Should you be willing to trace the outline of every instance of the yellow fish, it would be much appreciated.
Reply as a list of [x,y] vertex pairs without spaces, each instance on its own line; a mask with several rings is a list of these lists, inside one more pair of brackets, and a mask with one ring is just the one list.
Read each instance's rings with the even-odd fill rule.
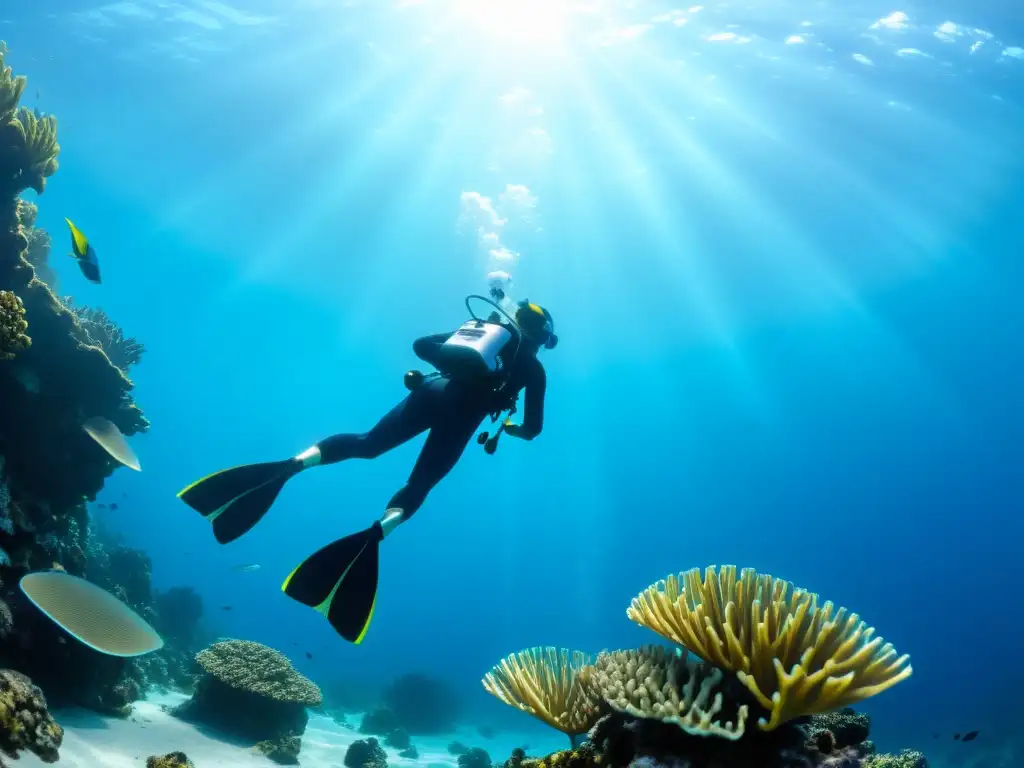
[[65,218],[71,234],[73,252],[72,257],[76,259],[83,274],[90,282],[101,283],[98,261],[95,251],[84,234],[73,223],[70,219]]

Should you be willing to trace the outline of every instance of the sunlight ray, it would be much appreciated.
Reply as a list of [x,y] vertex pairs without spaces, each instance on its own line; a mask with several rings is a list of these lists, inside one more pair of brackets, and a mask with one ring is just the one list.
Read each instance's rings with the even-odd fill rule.
[[323,169],[322,178],[336,179],[332,187],[312,197],[289,227],[267,238],[265,244],[245,267],[235,290],[241,290],[245,283],[271,273],[288,260],[293,244],[311,229],[323,226],[330,212],[341,209],[379,158],[380,149],[400,129],[415,123],[424,108],[436,103],[458,63],[449,60],[445,64],[434,67],[432,71],[424,74],[413,94],[402,94],[394,97],[397,108],[372,135],[337,161],[333,169]]
[[696,143],[690,135],[677,126],[677,122],[668,110],[634,85],[632,79],[624,77],[613,69],[605,68],[605,72],[624,91],[629,93],[637,104],[650,118],[647,124],[671,146],[684,154],[690,162],[696,164],[695,178],[699,178],[702,192],[715,192],[725,205],[742,212],[744,229],[757,233],[757,242],[785,243],[784,252],[775,256],[776,263],[793,277],[794,282],[805,284],[813,280],[816,291],[822,288],[827,289],[831,296],[851,306],[858,306],[860,302],[845,279],[835,272],[829,263],[815,253],[815,248],[802,235],[776,208],[766,196],[756,194],[738,175]]
[[[338,85],[350,83],[339,96],[313,100],[305,110],[298,112],[277,130],[269,133],[253,150],[228,162],[217,165],[196,183],[188,197],[177,201],[166,210],[161,218],[160,229],[181,227],[196,212],[206,207],[222,195],[225,184],[244,184],[246,179],[259,180],[260,169],[267,161],[288,151],[291,147],[313,141],[318,136],[334,129],[339,119],[373,95],[390,90],[394,81],[408,72],[410,62],[423,53],[427,46],[422,44],[417,48],[405,51],[402,55],[358,78],[349,78],[339,73]],[[303,60],[315,61],[344,41],[330,36],[303,46]],[[294,61],[296,71],[302,70],[296,57]]]
[[[720,307],[710,275],[699,269],[699,262],[689,255],[693,246],[684,246],[677,234],[667,223],[669,217],[664,205],[662,191],[652,175],[633,180],[631,187],[637,204],[636,209],[651,230],[657,234],[666,251],[678,257],[674,259],[662,259],[662,266],[675,277],[670,282],[672,288],[685,294],[687,305],[692,307],[715,334],[724,340],[729,337],[728,325]],[[620,170],[627,172],[642,166],[643,157],[612,110],[606,107],[589,78],[583,76],[577,71],[574,81],[579,85],[581,102],[597,124],[609,127],[608,154],[613,157]]]
[[[420,211],[438,192],[437,182],[442,168],[451,163],[464,147],[467,134],[478,130],[475,122],[470,118],[483,100],[483,95],[493,87],[485,73],[477,70],[470,84],[462,93],[459,99],[445,111],[450,116],[439,138],[420,159],[419,163],[410,169],[403,185],[395,190],[386,208],[378,213],[381,218],[387,220],[409,211]],[[393,230],[381,244],[377,268],[372,275],[367,276],[363,292],[349,311],[351,320],[356,327],[364,327],[372,323],[378,311],[380,296],[385,294],[396,276],[405,272],[411,254],[390,240],[400,241],[405,235],[399,230]],[[478,286],[484,287],[483,275],[479,275]],[[452,202],[453,210],[459,201],[454,196]],[[454,253],[440,258],[455,258]],[[442,192],[450,191],[445,187],[440,187]],[[467,285],[473,284],[473,280],[466,280]],[[420,265],[428,270],[430,266]]]

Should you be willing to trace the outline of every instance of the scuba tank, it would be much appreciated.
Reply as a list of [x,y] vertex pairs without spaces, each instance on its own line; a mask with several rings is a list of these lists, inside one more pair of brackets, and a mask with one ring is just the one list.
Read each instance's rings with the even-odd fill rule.
[[[499,289],[491,289],[495,300],[479,295],[466,296],[466,305],[471,317],[439,348],[437,366],[441,372],[454,378],[466,378],[496,376],[502,372],[504,364],[500,354],[509,342],[515,341],[518,352],[519,330],[513,319],[498,302],[505,296]],[[478,299],[491,305],[496,310],[485,320],[477,317],[470,306],[470,299]],[[508,318],[508,324],[501,322],[501,314]],[[496,291],[500,293],[501,297],[495,296]]]

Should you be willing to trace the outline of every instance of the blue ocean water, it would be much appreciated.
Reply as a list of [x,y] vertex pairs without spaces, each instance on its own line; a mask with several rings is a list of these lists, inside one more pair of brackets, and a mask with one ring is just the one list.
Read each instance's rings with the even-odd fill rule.
[[[40,199],[39,223],[61,238],[64,215],[88,232],[104,267],[104,284],[88,285],[71,261],[53,257],[64,293],[105,310],[148,349],[132,378],[152,431],[132,439],[145,471],[116,473],[99,499],[120,504],[96,515],[152,556],[156,586],[195,585],[217,633],[310,652],[296,666],[319,682],[338,677],[385,681],[407,670],[428,670],[462,688],[484,717],[515,726],[527,719],[489,699],[478,680],[502,655],[537,644],[596,651],[658,640],[624,616],[632,596],[669,573],[723,562],[759,568],[854,610],[913,661],[914,677],[866,704],[880,747],[950,751],[949,733],[977,728],[996,741],[1019,723],[1021,600],[1016,562],[1024,536],[1020,446],[1024,433],[1024,311],[1019,303],[1024,29],[1011,3],[743,3],[329,2],[323,0],[68,2],[8,2],[0,11],[0,36],[31,83],[25,103],[59,116],[62,167]],[[415,337],[453,329],[465,318],[464,295],[484,291],[493,269],[511,273],[517,293],[551,309],[562,343],[542,358],[549,374],[545,431],[534,443],[505,441],[493,457],[472,446],[414,519],[385,543],[376,617],[362,646],[346,645],[320,616],[281,595],[280,582],[307,553],[374,520],[406,477],[422,439],[379,458],[315,470],[290,483],[267,518],[245,538],[224,548],[174,493],[192,480],[228,465],[288,457],[333,432],[366,430],[401,397]]]

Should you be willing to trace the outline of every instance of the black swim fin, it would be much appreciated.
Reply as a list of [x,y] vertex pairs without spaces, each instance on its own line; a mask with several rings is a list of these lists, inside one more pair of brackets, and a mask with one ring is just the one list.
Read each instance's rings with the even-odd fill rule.
[[286,481],[303,469],[302,463],[292,458],[282,461],[261,463],[238,466],[220,471],[196,481],[178,493],[178,497],[213,523],[214,534],[218,542],[225,544],[238,538],[255,526],[270,508]]
[[313,608],[325,616],[337,632],[345,639],[356,644],[361,643],[370,623],[375,606],[379,564],[379,545],[385,536],[381,524],[379,520],[367,529],[333,542],[313,554],[288,575],[281,588],[290,597]]

